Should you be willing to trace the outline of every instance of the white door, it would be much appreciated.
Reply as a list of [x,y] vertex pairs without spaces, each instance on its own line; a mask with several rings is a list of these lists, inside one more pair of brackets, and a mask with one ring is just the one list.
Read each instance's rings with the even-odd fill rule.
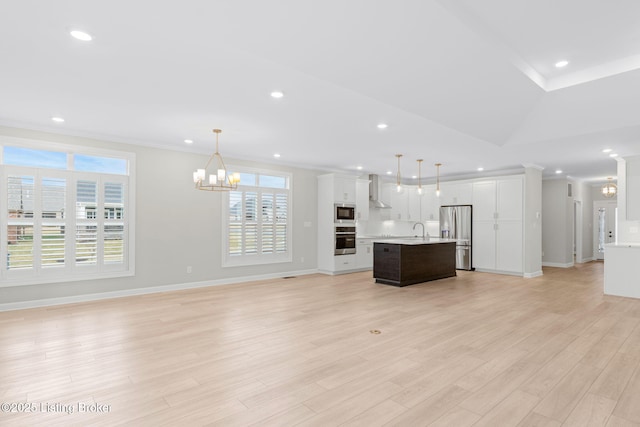
[[481,221],[479,222],[473,221],[472,238],[472,266],[477,269],[496,270],[496,236],[495,223],[491,221]]
[[473,217],[474,221],[495,221],[496,205],[496,180],[473,183],[473,191],[472,195],[473,199]]
[[523,255],[522,221],[500,221],[497,223],[496,246],[496,269],[500,271],[519,273],[523,271]]
[[614,243],[616,238],[615,234],[617,229],[616,224],[616,219],[617,201],[594,201],[594,250],[595,258],[599,260],[604,260],[604,245],[608,243]]

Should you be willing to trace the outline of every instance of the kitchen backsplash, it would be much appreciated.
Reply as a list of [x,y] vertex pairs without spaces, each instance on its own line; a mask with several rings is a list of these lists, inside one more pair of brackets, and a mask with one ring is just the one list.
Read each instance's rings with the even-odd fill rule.
[[[419,225],[414,231],[413,227],[416,222],[412,221],[377,220],[370,220],[366,221],[359,221],[356,223],[357,227],[357,234],[360,236],[407,236],[422,235],[422,230]],[[430,236],[435,237],[439,235],[439,221],[427,221],[423,223],[425,227],[425,233],[429,233]]]

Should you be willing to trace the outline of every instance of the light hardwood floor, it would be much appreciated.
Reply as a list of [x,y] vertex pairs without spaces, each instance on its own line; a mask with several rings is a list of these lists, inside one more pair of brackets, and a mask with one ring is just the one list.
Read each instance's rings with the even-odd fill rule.
[[[36,403],[36,413],[0,413],[0,425],[95,425],[332,426],[421,426],[629,426],[640,425],[640,300],[602,296],[603,263],[594,262],[567,269],[546,268],[542,277],[530,279],[483,273],[459,272],[458,277],[401,288],[374,284],[370,272],[336,276],[313,275],[61,306],[0,313],[0,401]],[[78,413],[78,403],[110,405],[106,413]],[[58,412],[69,404],[74,413]],[[40,404],[54,405],[47,413]]]

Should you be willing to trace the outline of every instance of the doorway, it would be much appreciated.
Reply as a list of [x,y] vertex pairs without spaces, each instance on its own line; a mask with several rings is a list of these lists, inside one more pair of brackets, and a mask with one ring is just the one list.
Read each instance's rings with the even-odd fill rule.
[[616,222],[617,212],[617,201],[594,201],[594,214],[593,218],[594,234],[594,258],[598,260],[604,260],[604,246],[609,243],[612,243],[616,241],[616,236],[617,226]]

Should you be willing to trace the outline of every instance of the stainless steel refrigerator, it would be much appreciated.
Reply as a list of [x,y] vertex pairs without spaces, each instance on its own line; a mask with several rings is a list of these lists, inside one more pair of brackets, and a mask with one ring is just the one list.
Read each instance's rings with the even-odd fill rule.
[[456,268],[462,270],[473,270],[472,263],[472,205],[449,205],[447,206],[441,206],[439,211],[440,237],[452,239],[456,239]]

